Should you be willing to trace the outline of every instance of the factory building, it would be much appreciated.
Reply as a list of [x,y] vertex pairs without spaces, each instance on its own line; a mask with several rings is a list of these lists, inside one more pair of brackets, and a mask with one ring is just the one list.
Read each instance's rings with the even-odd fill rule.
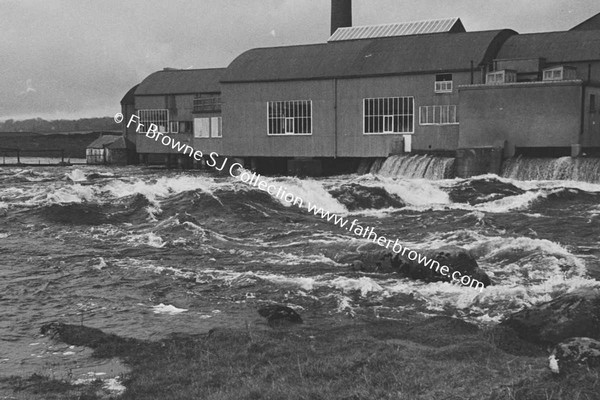
[[[332,0],[332,37],[320,44],[252,49],[241,54],[225,69],[203,70],[165,70],[152,74],[134,89],[133,108],[140,116],[143,124],[156,123],[160,130],[203,151],[241,159],[249,166],[263,171],[320,173],[337,171],[337,166],[354,168],[360,160],[381,158],[404,153],[430,153],[457,156],[460,177],[496,170],[501,158],[521,154],[556,156],[590,154],[600,150],[600,13],[566,32],[520,34],[510,29],[474,32],[467,32],[459,18],[370,26],[352,26],[351,0]],[[134,132],[126,132],[133,138],[142,163],[159,154],[164,162],[172,163],[175,151]]]
[[[147,138],[144,134],[151,124],[156,124],[160,132],[167,134],[177,142],[197,148],[202,148],[204,141],[222,137],[221,97],[220,80],[224,69],[189,69],[183,70],[167,68],[150,75],[138,85],[132,89],[133,93],[125,96],[122,103],[125,125],[125,135],[135,144],[140,163],[158,163],[174,166],[190,167],[193,160],[182,155],[178,150]],[[127,128],[126,124],[133,113],[141,119]],[[214,147],[218,149],[219,139]]]

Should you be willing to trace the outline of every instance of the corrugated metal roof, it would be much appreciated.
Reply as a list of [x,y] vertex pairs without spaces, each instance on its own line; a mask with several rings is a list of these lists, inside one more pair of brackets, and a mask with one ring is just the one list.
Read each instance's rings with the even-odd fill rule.
[[337,41],[361,39],[368,39],[382,37],[390,37],[423,34],[440,33],[453,31],[454,32],[464,32],[465,30],[459,18],[448,18],[444,19],[430,20],[400,23],[376,25],[364,26],[355,26],[338,28],[328,41]]
[[468,70],[472,60],[476,66],[484,62],[490,62],[495,56],[497,49],[515,31],[507,30],[462,33],[447,33],[332,42],[323,44],[254,49],[241,54],[230,64],[222,78],[222,82],[243,82],[296,80],[408,74],[422,72]]
[[534,58],[545,58],[548,63],[560,63],[595,60],[600,60],[600,30],[576,30],[572,31],[541,33],[516,35],[508,39],[501,49],[497,57],[499,59]]
[[101,149],[113,143],[123,136],[115,135],[103,135],[97,139],[87,146],[87,148],[90,148]]
[[217,68],[215,69],[167,69],[153,73],[143,80],[135,91],[135,95],[188,94],[214,92],[220,92],[220,86],[219,82],[225,69],[223,68]]

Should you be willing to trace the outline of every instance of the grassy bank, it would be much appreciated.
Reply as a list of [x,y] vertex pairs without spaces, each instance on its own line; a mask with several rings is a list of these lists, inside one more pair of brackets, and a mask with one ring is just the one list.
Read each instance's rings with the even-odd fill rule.
[[[545,351],[519,340],[509,331],[495,329],[483,330],[461,321],[444,317],[427,318],[412,316],[403,321],[381,320],[325,320],[320,327],[300,325],[266,328],[250,327],[238,330],[218,329],[196,336],[176,336],[157,342],[146,342],[109,335],[95,329],[70,325],[58,325],[47,331],[57,340],[93,348],[95,357],[122,357],[133,370],[124,380],[127,390],[121,398],[126,399],[369,399],[518,399],[526,400],[549,399],[598,399],[600,391],[600,373],[584,370],[565,376],[553,376],[548,369]],[[57,399],[102,399],[95,386],[74,386],[68,383],[33,377],[29,378],[9,378],[14,391],[14,398]]]

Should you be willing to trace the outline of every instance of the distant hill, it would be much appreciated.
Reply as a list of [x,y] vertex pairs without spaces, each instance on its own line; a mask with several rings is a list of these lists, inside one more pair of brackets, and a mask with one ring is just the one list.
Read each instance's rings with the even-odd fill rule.
[[109,117],[103,117],[101,118],[85,118],[77,120],[53,120],[49,121],[39,118],[16,121],[11,119],[5,121],[0,123],[0,132],[23,132],[46,133],[65,133],[88,132],[100,132],[121,131],[123,126],[114,122],[113,118]]
[[[22,156],[34,157],[36,156],[57,157],[61,154],[59,150],[64,150],[64,154],[66,158],[85,158],[86,147],[103,134],[111,133],[111,132],[103,132],[73,133],[65,133],[47,134],[31,132],[0,132],[0,153],[2,153],[2,148],[9,149],[20,149]],[[5,153],[10,156],[16,155],[11,152]],[[56,152],[48,153],[47,150],[56,150]]]

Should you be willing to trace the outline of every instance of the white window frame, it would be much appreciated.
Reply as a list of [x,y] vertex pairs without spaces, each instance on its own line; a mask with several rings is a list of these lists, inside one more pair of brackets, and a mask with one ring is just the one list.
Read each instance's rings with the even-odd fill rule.
[[[400,96],[396,97],[363,98],[363,135],[401,135],[414,134],[415,126],[415,107],[414,96]],[[366,120],[369,116],[373,122],[375,118],[381,118],[381,127],[380,131],[372,132],[367,132]],[[401,131],[400,128],[403,124],[398,124],[401,126],[396,126],[395,118],[403,119],[407,118],[413,123],[410,123],[411,130]],[[371,113],[367,115],[367,109],[375,111],[383,100],[384,108],[388,107],[388,112],[373,113],[374,111],[370,111]],[[393,109],[393,103],[396,99],[399,103],[400,111],[397,115],[389,112],[390,107]],[[386,120],[391,117],[391,131],[387,129]],[[407,110],[412,108],[412,113],[407,113],[403,106],[405,101],[407,101]],[[377,127],[372,126],[373,130]],[[390,101],[392,105],[390,106]]]
[[[434,91],[436,93],[452,93],[453,89],[453,75],[450,73],[445,73],[443,74],[438,74],[435,76]],[[443,79],[449,77],[449,80]]]
[[[287,100],[283,101],[270,101],[266,103],[267,107],[267,136],[309,136],[313,134],[313,113],[312,100]],[[297,118],[301,125],[307,132],[295,132]],[[282,127],[282,132],[272,132],[272,129],[278,121]],[[292,121],[291,129],[287,129],[291,126],[287,124]],[[307,115],[301,115],[304,109]]]
[[193,125],[193,133],[195,139],[199,139],[210,138],[210,117],[202,117],[198,118],[194,118]]
[[169,129],[170,133],[174,133],[175,134],[179,133],[179,122],[177,121],[170,121],[169,125]]
[[[152,123],[156,124],[158,127],[158,131],[162,133],[169,133],[170,124],[169,113],[169,109],[140,109],[137,113],[140,119],[138,126],[139,126],[138,133],[142,134],[146,134]],[[160,126],[164,126],[162,130]],[[162,124],[164,121],[164,125]]]
[[[430,106],[419,106],[419,126],[432,126],[455,125],[459,124],[457,109],[457,105],[434,105]],[[444,115],[446,115],[447,121],[444,121]]]
[[564,74],[564,68],[562,67],[555,67],[557,68],[547,69],[543,71],[543,80],[546,81],[554,81],[563,80]]
[[435,93],[451,93],[453,90],[453,81],[436,81],[435,83],[435,87],[434,89]]
[[211,138],[222,138],[222,117],[218,116],[219,117],[211,117],[210,120],[210,134]]

